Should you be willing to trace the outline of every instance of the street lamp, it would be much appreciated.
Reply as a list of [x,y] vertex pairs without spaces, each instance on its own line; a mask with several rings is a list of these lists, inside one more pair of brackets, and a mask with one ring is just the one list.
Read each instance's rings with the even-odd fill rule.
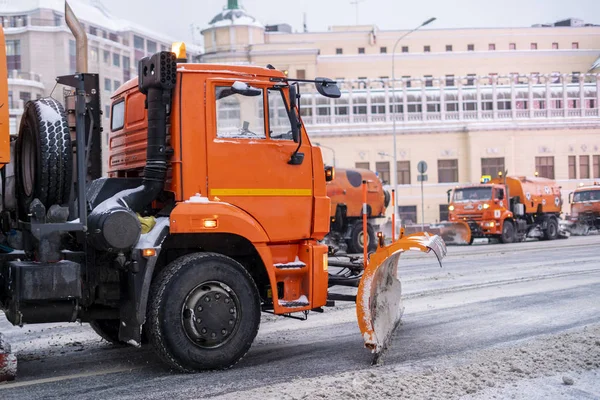
[[335,151],[333,148],[326,146],[323,145],[319,143],[315,143],[316,146],[328,149],[332,151],[333,155],[333,167],[335,167],[336,166]]
[[[413,32],[431,23],[437,19],[433,17],[427,20],[417,27],[409,31],[397,39],[393,47],[392,56],[392,110],[396,110],[398,107],[394,107],[395,97],[395,62],[394,64],[395,58],[396,48],[399,42],[404,38]],[[396,196],[398,196],[398,187],[397,164],[397,156],[396,133],[396,120],[393,114],[392,116],[393,126],[393,172],[393,180]],[[397,217],[397,204],[394,204],[394,213]]]

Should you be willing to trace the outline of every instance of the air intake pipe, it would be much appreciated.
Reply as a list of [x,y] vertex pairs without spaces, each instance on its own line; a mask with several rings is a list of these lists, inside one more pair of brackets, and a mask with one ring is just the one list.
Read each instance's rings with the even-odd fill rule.
[[138,85],[140,92],[146,95],[146,101],[148,125],[147,144],[147,157],[142,184],[136,188],[122,191],[98,205],[92,211],[88,219],[89,223],[90,242],[96,249],[116,252],[130,249],[139,239],[141,231],[140,223],[135,213],[140,212],[162,192],[167,170],[167,154],[166,150],[167,120],[170,110],[173,89],[176,81],[176,63],[175,54],[168,52],[159,52],[150,57],[143,58],[138,64]]

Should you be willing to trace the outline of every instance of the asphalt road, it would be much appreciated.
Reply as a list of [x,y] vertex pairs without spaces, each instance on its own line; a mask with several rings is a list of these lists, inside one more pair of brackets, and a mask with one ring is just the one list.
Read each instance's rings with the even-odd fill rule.
[[[600,325],[600,235],[547,242],[530,242],[504,245],[498,244],[450,247],[442,269],[434,256],[418,253],[402,255],[400,269],[406,308],[402,324],[384,358],[384,365],[395,367],[434,363],[441,357],[459,357],[467,352],[485,351],[500,346],[510,346],[529,340]],[[311,313],[306,322],[265,315],[256,342],[244,359],[231,370],[187,375],[171,372],[164,367],[150,349],[112,346],[100,340],[86,324],[50,324],[13,327],[0,315],[0,329],[18,352],[19,368],[17,382],[0,385],[0,399],[67,399],[126,398],[130,399],[173,398],[201,398],[219,396],[243,396],[244,391],[270,387],[275,384],[282,387],[295,378],[310,383],[311,379],[372,369],[370,352],[363,348],[353,305],[346,303],[327,310],[323,314]]]

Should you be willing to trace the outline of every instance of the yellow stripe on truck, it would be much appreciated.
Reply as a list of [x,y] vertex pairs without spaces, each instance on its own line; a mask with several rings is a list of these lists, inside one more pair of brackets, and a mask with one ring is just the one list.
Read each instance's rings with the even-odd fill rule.
[[265,188],[243,189],[238,189],[229,188],[225,189],[210,189],[210,196],[312,196],[312,189],[269,189]]

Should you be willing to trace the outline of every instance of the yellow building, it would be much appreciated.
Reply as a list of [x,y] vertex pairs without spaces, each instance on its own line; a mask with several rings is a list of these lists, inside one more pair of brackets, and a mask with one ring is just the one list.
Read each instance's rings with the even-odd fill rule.
[[[421,191],[416,165],[420,160],[428,163],[427,180],[424,184],[426,223],[446,218],[447,190],[459,184],[478,182],[481,175],[507,170],[510,175],[532,175],[536,172],[559,181],[565,195],[578,185],[600,179],[600,81],[598,75],[590,72],[600,56],[600,27],[572,19],[549,25],[520,28],[480,28],[419,30],[398,41],[407,31],[381,31],[375,26],[332,27],[329,31],[292,33],[288,24],[265,26],[231,0],[226,7],[202,32],[206,49],[200,60],[210,63],[270,64],[296,78],[329,77],[338,80],[343,94],[339,100],[315,96],[310,85],[302,85],[301,113],[312,141],[322,145],[325,161],[340,167],[364,167],[376,171],[384,182],[393,185],[396,174],[398,185],[398,211],[404,222],[421,222]],[[398,142],[394,149],[394,131]],[[398,165],[393,168],[394,154]]]

